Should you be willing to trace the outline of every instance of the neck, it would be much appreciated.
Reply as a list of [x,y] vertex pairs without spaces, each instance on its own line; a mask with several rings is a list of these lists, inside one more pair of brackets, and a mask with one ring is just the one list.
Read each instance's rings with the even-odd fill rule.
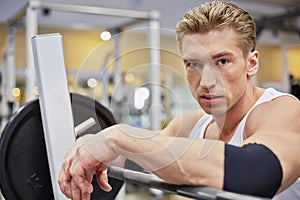
[[221,140],[227,140],[229,141],[234,133],[237,126],[246,114],[253,106],[255,103],[263,93],[264,89],[252,86],[247,88],[245,92],[235,105],[231,108],[223,115],[218,116],[214,116],[214,120],[216,123],[220,131],[219,136]]

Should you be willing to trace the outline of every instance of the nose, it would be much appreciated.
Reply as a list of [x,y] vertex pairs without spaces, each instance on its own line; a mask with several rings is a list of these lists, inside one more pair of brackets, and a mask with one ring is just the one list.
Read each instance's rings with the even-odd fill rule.
[[200,87],[207,89],[213,88],[216,84],[217,80],[216,80],[219,75],[218,70],[214,67],[209,65],[205,65],[202,69],[200,73],[201,77],[200,83]]

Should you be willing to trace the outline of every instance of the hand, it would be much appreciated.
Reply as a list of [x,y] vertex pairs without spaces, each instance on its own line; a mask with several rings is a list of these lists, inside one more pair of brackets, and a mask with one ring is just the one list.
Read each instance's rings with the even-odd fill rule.
[[58,181],[61,191],[69,198],[76,200],[86,200],[90,199],[90,195],[93,191],[93,187],[91,183],[94,174],[96,174],[99,186],[105,191],[109,191],[113,188],[108,184],[107,169],[107,163],[116,159],[118,156],[115,154],[104,135],[101,132],[95,135],[87,135],[82,137],[77,140],[75,144],[65,158],[62,165],[62,168],[59,175]]

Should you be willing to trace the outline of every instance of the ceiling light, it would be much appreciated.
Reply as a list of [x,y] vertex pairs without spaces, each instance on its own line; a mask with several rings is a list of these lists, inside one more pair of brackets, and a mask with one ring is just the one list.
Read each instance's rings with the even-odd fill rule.
[[111,37],[111,33],[107,31],[104,31],[100,34],[100,38],[105,41],[109,40]]

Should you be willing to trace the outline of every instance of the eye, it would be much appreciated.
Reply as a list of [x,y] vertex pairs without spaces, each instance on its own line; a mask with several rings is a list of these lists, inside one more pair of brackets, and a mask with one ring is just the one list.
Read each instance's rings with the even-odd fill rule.
[[223,66],[229,63],[229,61],[225,59],[221,59],[217,61],[216,65],[219,66]]
[[197,62],[188,62],[186,66],[189,67],[194,68],[201,67],[201,64]]

